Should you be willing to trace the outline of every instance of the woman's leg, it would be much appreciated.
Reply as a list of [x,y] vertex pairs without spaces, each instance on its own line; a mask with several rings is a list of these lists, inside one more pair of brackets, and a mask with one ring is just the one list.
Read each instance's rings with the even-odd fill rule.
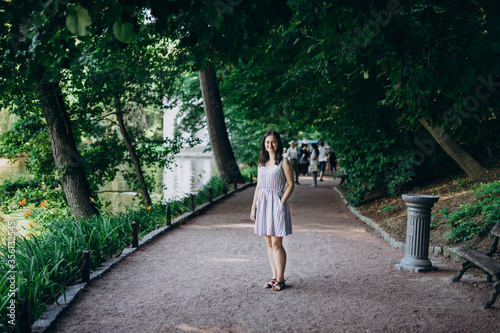
[[264,235],[265,241],[266,241],[268,256],[272,272],[272,278],[275,279],[277,278],[277,269],[275,263],[275,259],[273,245],[271,236]]
[[311,186],[317,186],[317,170],[316,172],[312,172],[313,181],[313,185]]
[[276,277],[277,281],[281,282],[285,280],[284,277],[284,271],[285,271],[287,255],[282,243],[284,237],[277,237],[271,236],[272,244],[272,248],[274,256],[274,261],[276,272]]

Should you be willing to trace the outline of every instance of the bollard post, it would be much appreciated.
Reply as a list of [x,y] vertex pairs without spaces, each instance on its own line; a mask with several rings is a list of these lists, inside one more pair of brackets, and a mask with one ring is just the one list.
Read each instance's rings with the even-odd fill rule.
[[90,280],[90,252],[88,249],[84,249],[82,253],[82,266],[81,270],[82,276],[82,282],[88,283]]
[[253,174],[250,174],[250,183],[253,183]]
[[211,203],[213,200],[213,193],[212,188],[208,188],[208,201]]
[[428,272],[438,269],[433,267],[431,262],[428,258],[429,246],[431,211],[434,204],[439,200],[439,196],[404,194],[402,197],[408,207],[407,218],[407,229],[405,251],[405,256],[400,263],[395,265],[395,269],[417,272]]
[[171,209],[169,205],[167,204],[166,210],[167,220],[167,226],[171,226]]
[[131,223],[132,231],[132,246],[133,248],[137,248],[139,247],[138,240],[138,224],[136,221],[132,221]]
[[19,332],[22,333],[31,333],[32,331],[31,326],[31,322],[29,304],[27,300],[22,299],[21,301],[20,299],[20,307],[21,309],[19,321]]
[[194,197],[194,195],[193,194],[190,194],[190,207],[192,212],[196,211],[195,210]]
[[237,180],[234,180],[234,190],[238,189],[237,188]]
[[223,187],[223,194],[226,195],[227,195],[227,193],[228,191],[226,182],[224,180]]

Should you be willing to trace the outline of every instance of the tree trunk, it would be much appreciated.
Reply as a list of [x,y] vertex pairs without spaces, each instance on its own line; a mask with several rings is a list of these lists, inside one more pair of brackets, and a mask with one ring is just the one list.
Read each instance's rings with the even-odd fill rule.
[[139,183],[139,191],[142,197],[146,207],[151,206],[151,199],[149,194],[147,185],[145,181],[141,165],[134,146],[131,141],[127,130],[124,122],[119,95],[115,91],[114,98],[116,110],[116,114],[122,136],[133,163],[138,183]]
[[39,84],[36,88],[44,115],[50,138],[52,152],[56,167],[61,172],[62,180],[62,185],[70,211],[73,215],[79,218],[89,218],[93,215],[98,215],[99,212],[92,198],[91,190],[82,165],[82,161],[77,149],[73,135],[69,117],[67,113],[59,83],[55,82],[53,83],[45,83]]
[[452,157],[467,174],[470,179],[478,179],[484,175],[485,171],[474,159],[440,128],[436,127],[431,128],[424,117],[420,121],[423,126],[428,130],[436,141],[446,152],[451,157]]
[[216,80],[216,73],[212,66],[210,66],[199,72],[199,77],[203,100],[206,116],[210,141],[218,173],[222,178],[229,182],[237,181],[238,182],[244,182],[237,163],[229,140],[223,112],[222,103],[218,86]]

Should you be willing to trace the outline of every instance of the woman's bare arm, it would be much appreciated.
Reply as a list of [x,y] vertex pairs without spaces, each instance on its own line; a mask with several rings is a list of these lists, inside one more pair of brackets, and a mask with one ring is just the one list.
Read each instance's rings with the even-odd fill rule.
[[259,180],[257,176],[257,182],[256,187],[254,192],[254,196],[251,211],[250,218],[251,220],[255,220],[256,207],[256,203],[258,195],[259,190],[258,183]]
[[283,204],[287,202],[288,199],[291,195],[294,189],[294,172],[290,164],[289,160],[285,158],[283,161],[282,166],[286,178],[287,186],[287,187],[282,198],[281,197],[281,201]]

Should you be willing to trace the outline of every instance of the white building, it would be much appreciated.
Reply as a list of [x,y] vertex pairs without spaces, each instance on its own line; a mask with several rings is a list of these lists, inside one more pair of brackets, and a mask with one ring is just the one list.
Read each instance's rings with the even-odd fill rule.
[[[164,191],[163,195],[165,200],[176,197],[181,197],[190,193],[196,193],[196,190],[206,184],[215,172],[215,167],[213,159],[213,155],[211,151],[205,151],[209,143],[208,129],[204,128],[196,133],[195,137],[201,139],[201,144],[191,148],[184,148],[175,158],[176,167],[175,165],[172,170],[165,169],[163,173],[163,181]],[[163,136],[171,138],[174,137],[178,123],[182,119],[178,117],[179,111],[179,106],[165,103],[163,123]],[[183,133],[180,135],[184,138],[191,138],[191,133]]]

